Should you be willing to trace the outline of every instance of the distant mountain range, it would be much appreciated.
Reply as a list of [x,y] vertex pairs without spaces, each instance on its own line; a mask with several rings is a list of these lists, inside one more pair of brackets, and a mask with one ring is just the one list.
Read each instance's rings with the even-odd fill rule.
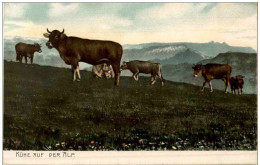
[[[216,56],[220,53],[224,53],[229,51],[234,52],[252,53],[256,53],[256,52],[253,48],[249,47],[245,47],[231,46],[224,42],[222,43],[211,41],[212,42],[204,43],[191,43],[187,42],[167,43],[154,43],[134,44],[129,44],[123,45],[124,50],[127,52],[125,56],[127,57],[132,55],[129,53],[133,53],[129,50],[133,50],[135,53],[139,50],[141,53],[143,49],[149,51],[149,49],[155,49],[155,47],[159,53],[159,49],[165,49],[165,47],[176,47],[181,46],[191,50],[194,51],[199,54],[204,58],[211,58]],[[170,50],[172,51],[172,55],[174,55],[173,50]],[[143,53],[138,55],[143,56]],[[165,53],[162,50],[161,53]],[[163,56],[160,53],[159,56]]]
[[190,63],[195,63],[204,59],[201,55],[189,49],[186,49],[186,50],[178,52],[177,54],[176,52],[176,55],[167,59],[162,60],[160,59],[155,59],[153,60],[163,65],[172,64]]
[[[205,64],[208,63],[227,63],[231,65],[232,69],[232,76],[239,74],[245,75],[245,93],[256,93],[257,87],[257,76],[256,71],[257,65],[256,51],[249,47],[238,47],[230,46],[226,43],[212,42],[207,43],[190,43],[186,42],[174,43],[152,43],[129,45],[123,45],[123,56],[121,61],[141,60],[158,62],[163,65],[163,70],[162,68],[164,78],[170,80],[180,82],[184,82],[201,86],[203,82],[203,78],[196,78],[192,77],[193,72],[192,68],[192,64],[199,63]],[[4,59],[8,61],[15,61],[16,54],[15,51],[15,44],[22,42],[32,44],[35,42],[42,44],[42,53],[35,53],[34,59],[34,63],[42,65],[48,65],[58,67],[63,67],[70,68],[70,66],[65,64],[63,60],[60,57],[56,49],[48,49],[45,45],[47,41],[46,39],[34,38],[8,37],[4,37]],[[224,83],[219,80],[214,80],[212,83],[214,88],[224,89]],[[91,70],[92,65],[80,62],[80,69]],[[130,71],[123,71],[121,75],[131,75]]]

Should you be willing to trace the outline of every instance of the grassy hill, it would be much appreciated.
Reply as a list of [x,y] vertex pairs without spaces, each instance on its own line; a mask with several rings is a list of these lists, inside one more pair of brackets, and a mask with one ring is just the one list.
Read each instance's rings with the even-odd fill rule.
[[256,130],[257,124],[257,95],[249,95],[235,96],[216,90],[212,94],[206,89],[204,93],[200,92],[200,87],[183,83],[178,83],[166,81],[164,88],[158,81],[154,86],[150,86],[150,77],[140,77],[139,83],[128,77],[121,77],[120,86],[115,88],[112,79],[94,79],[89,71],[81,71],[82,81],[78,82],[72,82],[72,75],[69,69],[35,65],[27,65],[4,61],[4,149],[37,150],[256,150],[256,140],[257,134]]

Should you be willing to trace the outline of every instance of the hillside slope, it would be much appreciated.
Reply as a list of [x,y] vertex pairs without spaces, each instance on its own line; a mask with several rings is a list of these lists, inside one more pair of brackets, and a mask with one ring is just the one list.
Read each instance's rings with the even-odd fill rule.
[[[230,52],[226,53],[222,53],[215,57],[215,58],[203,60],[197,63],[205,64],[210,63],[228,64],[232,67],[232,71],[231,76],[239,75],[243,75],[245,76],[244,81],[245,81],[244,88],[244,92],[247,93],[257,93],[257,74],[256,70],[257,66],[257,55],[254,53],[251,54],[247,53],[243,53]],[[193,77],[193,73],[192,64],[189,64],[185,63],[187,64],[173,65],[167,65],[163,66],[163,72],[164,78],[173,81],[190,83],[195,85],[202,86],[204,79],[201,77],[195,78]],[[219,89],[224,90],[224,85],[223,81],[219,80],[213,80],[212,83],[214,89]],[[230,92],[230,87],[229,90]]]
[[58,68],[46,66],[20,64],[13,62],[4,62],[4,150],[14,149],[19,150],[224,150],[256,150],[256,128],[257,124],[256,105],[256,95],[249,95],[235,96],[216,90],[211,94],[207,89],[204,93],[200,92],[199,87],[183,83],[166,82],[164,88],[157,82],[154,86],[150,86],[150,78],[140,77],[140,82],[135,82],[131,77],[121,77],[120,85],[115,87],[112,80],[93,78],[90,72],[81,71],[82,81],[73,83],[70,69]]

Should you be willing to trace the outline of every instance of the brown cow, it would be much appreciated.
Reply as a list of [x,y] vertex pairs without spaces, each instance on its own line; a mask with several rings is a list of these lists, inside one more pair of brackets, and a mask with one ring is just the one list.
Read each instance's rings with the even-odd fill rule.
[[237,89],[238,90],[238,94],[242,95],[240,94],[242,94],[242,90],[244,82],[243,78],[245,77],[241,75],[236,75],[238,76],[232,77],[230,78],[230,82],[231,90],[233,94],[236,94],[235,90]]
[[211,80],[216,79],[222,79],[225,83],[225,93],[227,93],[228,89],[229,82],[230,78],[231,71],[232,71],[231,67],[227,64],[214,64],[210,63],[205,65],[198,64],[193,66],[192,68],[194,71],[194,77],[201,76],[203,76],[205,81],[201,90],[204,91],[204,86],[205,88],[206,83],[210,83],[209,84],[211,91],[212,92],[213,92],[212,83],[211,85]]
[[142,61],[134,60],[136,61],[124,62],[121,66],[121,70],[129,69],[133,74],[133,78],[137,81],[138,81],[138,77],[139,73],[151,74],[152,76],[152,80],[151,78],[152,84],[153,85],[156,81],[158,76],[161,81],[163,87],[164,86],[164,82],[161,71],[162,68],[160,64],[158,63],[150,62],[146,61]]
[[22,63],[22,59],[24,56],[26,65],[27,63],[27,57],[30,58],[31,62],[31,64],[33,63],[34,53],[37,52],[41,53],[42,52],[41,47],[38,43],[31,44],[27,44],[20,42],[15,45],[16,55],[16,60],[20,62],[21,63]]
[[78,38],[79,37],[70,37],[64,34],[64,28],[62,32],[54,29],[51,33],[47,28],[47,32],[43,35],[50,40],[45,44],[49,49],[53,48],[53,47],[57,49],[59,53],[61,58],[63,59],[65,63],[72,66],[73,74],[73,81],[77,80],[76,79],[76,73],[78,76],[78,80],[80,80],[79,66],[78,62],[85,62],[94,65],[105,63],[111,64],[115,73],[115,85],[119,85],[120,73],[120,63],[122,56],[123,51],[122,46],[118,43],[111,41],[94,40]]

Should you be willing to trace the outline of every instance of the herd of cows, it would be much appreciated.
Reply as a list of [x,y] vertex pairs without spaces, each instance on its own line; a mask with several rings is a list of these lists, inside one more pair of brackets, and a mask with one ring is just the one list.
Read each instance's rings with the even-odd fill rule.
[[[79,62],[85,62],[93,65],[92,72],[95,77],[100,78],[104,77],[109,78],[115,78],[115,85],[118,86],[120,78],[120,71],[128,69],[133,73],[133,77],[137,82],[139,73],[151,74],[151,81],[153,85],[156,81],[158,77],[161,81],[162,87],[164,83],[161,70],[162,70],[162,66],[158,63],[147,61],[138,61],[138,60],[127,62],[123,62],[121,66],[120,65],[121,60],[123,52],[122,46],[118,43],[111,41],[94,40],[84,39],[76,37],[70,37],[65,34],[64,30],[61,32],[57,30],[50,31],[47,29],[48,33],[44,33],[43,36],[49,39],[46,45],[49,49],[55,48],[59,52],[60,56],[66,64],[71,65],[73,73],[73,81],[80,81],[81,78],[79,70]],[[225,93],[227,93],[229,84],[230,84],[232,93],[235,94],[235,90],[238,90],[238,94],[242,94],[242,90],[244,82],[243,80],[244,76],[240,75],[235,76],[230,78],[231,73],[232,69],[228,64],[208,64],[204,65],[198,64],[191,67],[194,71],[194,77],[203,76],[205,81],[201,90],[203,91],[206,84],[208,83],[210,87],[211,93],[213,90],[211,80],[216,79],[220,79],[224,81],[225,85]],[[23,56],[27,65],[27,58],[29,58],[32,65],[35,51],[36,52],[42,53],[41,46],[37,43],[31,44],[19,43],[15,45],[16,53],[16,60],[22,63]]]

